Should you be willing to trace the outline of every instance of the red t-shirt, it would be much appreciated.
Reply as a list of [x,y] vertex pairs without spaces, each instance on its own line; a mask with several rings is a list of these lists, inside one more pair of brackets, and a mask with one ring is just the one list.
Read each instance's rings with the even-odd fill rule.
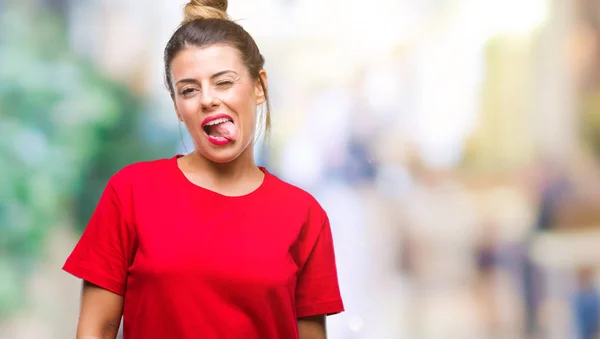
[[279,179],[262,168],[265,178],[260,187],[250,194],[238,197],[228,197],[192,184],[178,168],[177,157],[134,164],[124,168],[111,178],[85,231],[63,268],[67,272],[124,297],[123,323],[125,339],[203,338],[238,339],[298,339],[297,318],[314,315],[333,314],[344,311],[340,296],[331,231],[327,215],[315,199],[308,193]]

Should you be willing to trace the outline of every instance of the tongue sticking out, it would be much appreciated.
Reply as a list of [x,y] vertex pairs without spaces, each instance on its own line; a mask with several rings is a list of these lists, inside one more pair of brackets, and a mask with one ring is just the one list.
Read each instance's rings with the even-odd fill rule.
[[237,132],[233,122],[229,121],[215,125],[213,125],[208,127],[208,134],[214,137],[218,137],[225,138],[231,141],[235,141],[237,138]]

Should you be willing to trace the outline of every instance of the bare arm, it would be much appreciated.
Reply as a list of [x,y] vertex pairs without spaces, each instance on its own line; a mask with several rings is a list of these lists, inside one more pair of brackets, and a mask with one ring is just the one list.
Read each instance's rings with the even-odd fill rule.
[[119,295],[87,282],[83,282],[81,306],[77,330],[77,339],[114,339],[117,337],[122,314],[123,302],[123,297]]
[[298,323],[299,339],[326,339],[326,323],[324,314],[323,315],[315,316],[302,318],[298,319]]

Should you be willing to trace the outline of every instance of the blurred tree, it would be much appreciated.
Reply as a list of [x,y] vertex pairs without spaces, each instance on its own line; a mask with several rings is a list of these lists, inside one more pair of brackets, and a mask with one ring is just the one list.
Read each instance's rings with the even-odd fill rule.
[[172,152],[178,137],[144,119],[148,111],[142,104],[142,100],[131,93],[127,88],[108,79],[90,63],[74,54],[69,47],[64,20],[60,13],[33,7],[27,2],[18,2],[13,6],[4,7],[0,15],[0,127],[0,320],[9,316],[25,303],[25,281],[35,266],[48,234],[54,226],[69,224],[75,214],[78,233],[84,227],[108,178],[127,163],[159,157]]

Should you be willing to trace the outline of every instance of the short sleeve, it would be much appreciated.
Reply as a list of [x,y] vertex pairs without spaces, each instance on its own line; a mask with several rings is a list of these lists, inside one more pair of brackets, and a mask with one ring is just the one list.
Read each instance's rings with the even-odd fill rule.
[[306,259],[300,267],[296,289],[296,309],[298,318],[319,315],[332,315],[345,311],[340,293],[334,250],[333,239],[328,219],[324,212],[320,223],[314,227],[309,226],[303,239],[304,243],[300,245],[300,253],[306,255]]
[[125,210],[117,194],[114,184],[109,182],[103,193],[95,210],[79,241],[63,266],[63,270],[73,275],[105,289],[123,296],[127,279],[128,268],[133,258],[135,239],[134,229],[126,216]]

